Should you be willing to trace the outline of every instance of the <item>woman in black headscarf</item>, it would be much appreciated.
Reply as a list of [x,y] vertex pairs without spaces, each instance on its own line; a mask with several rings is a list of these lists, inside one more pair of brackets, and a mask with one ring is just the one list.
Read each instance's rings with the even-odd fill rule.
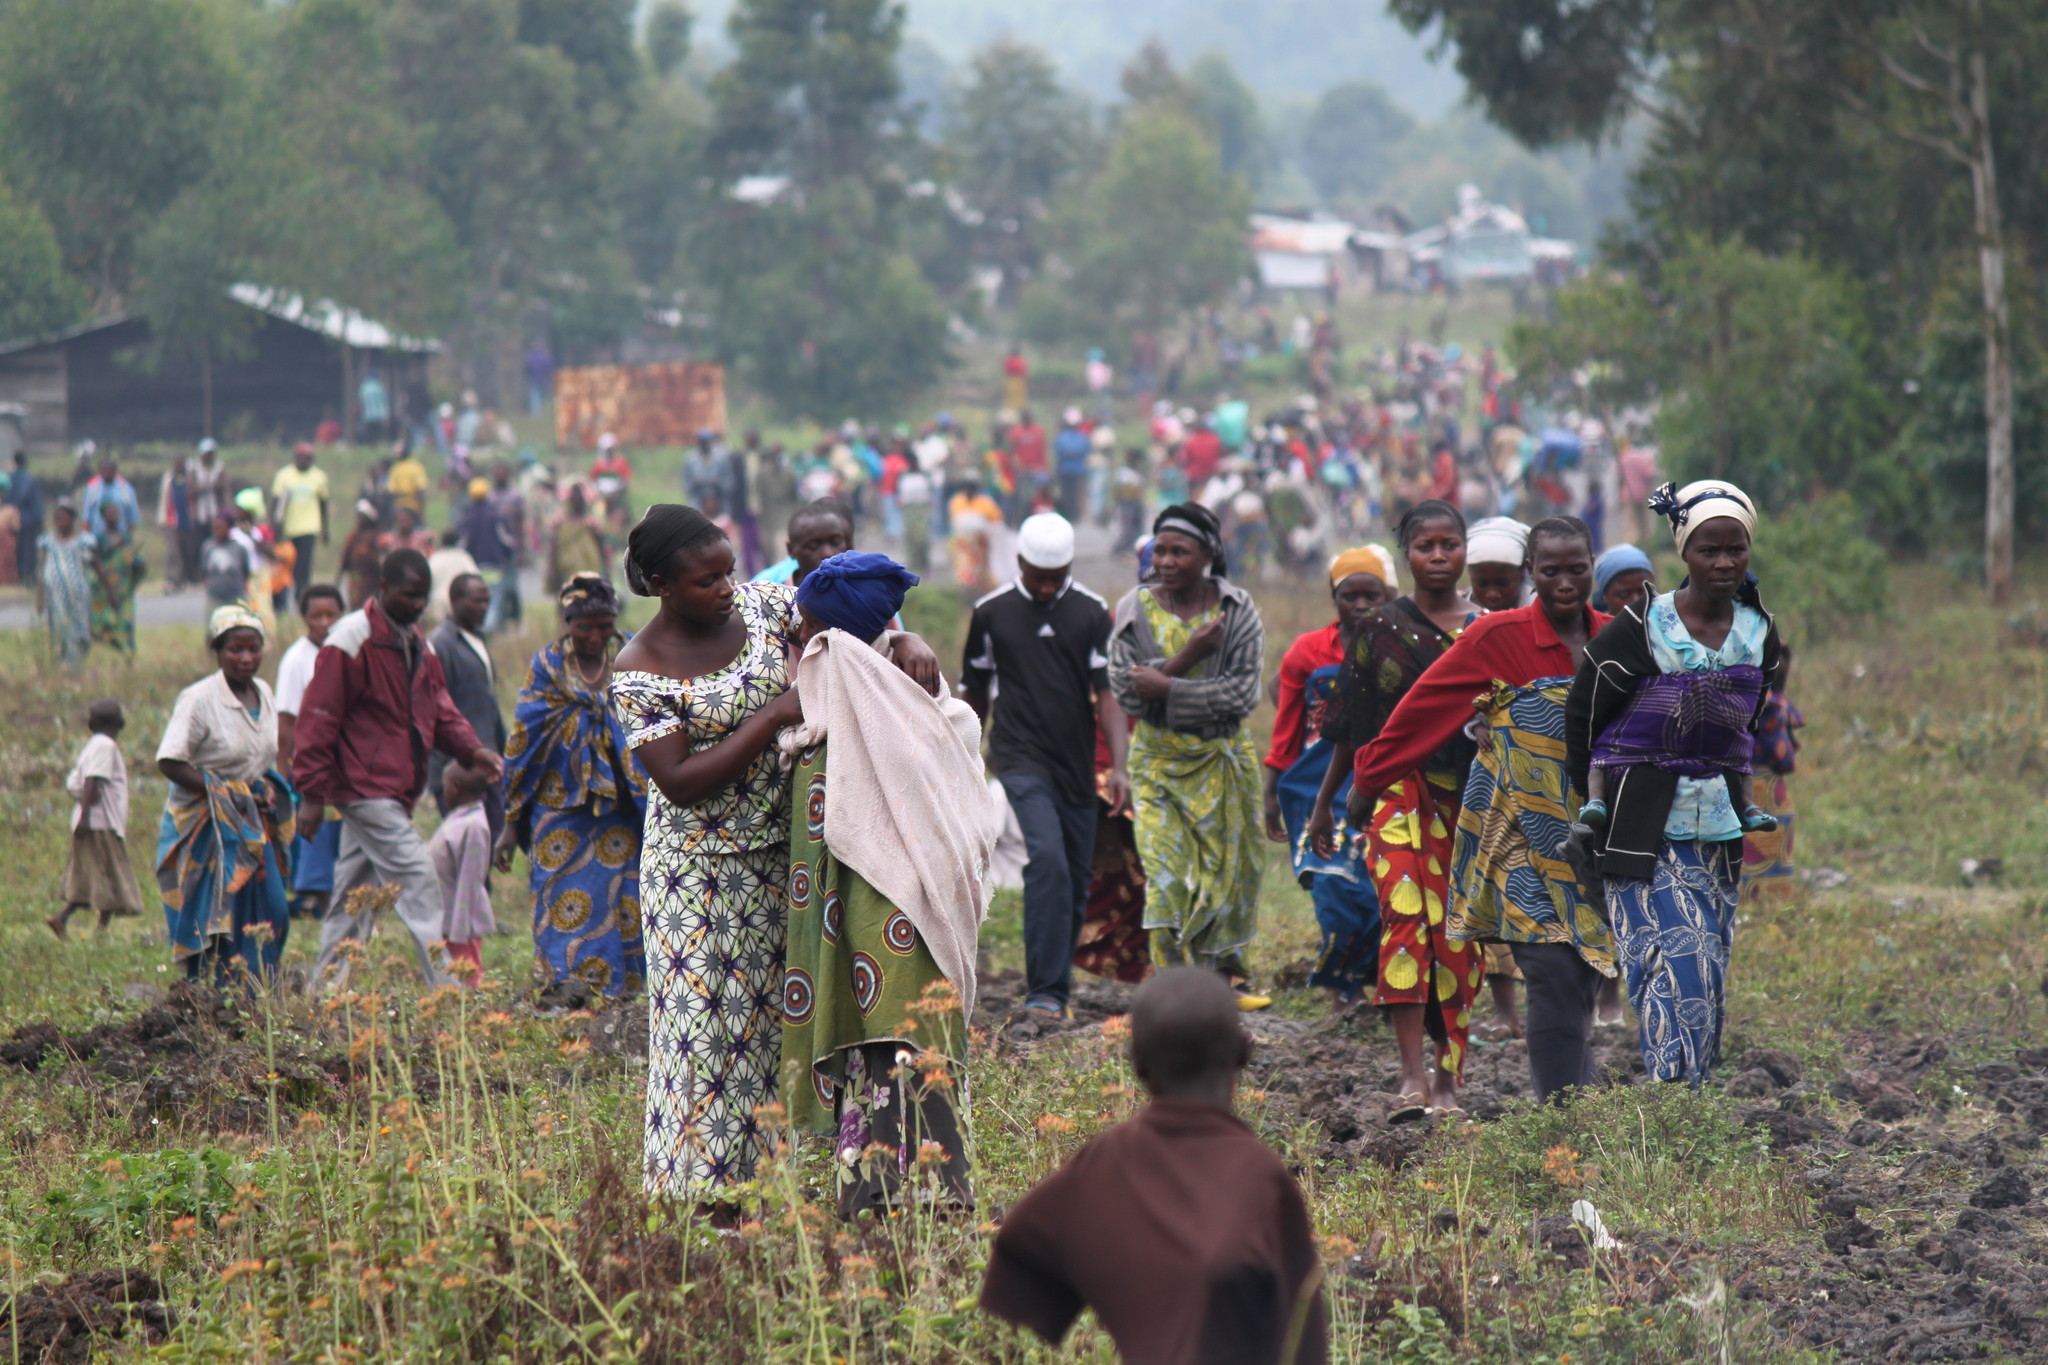
[[1218,971],[1239,988],[1244,1008],[1260,1008],[1271,1001],[1248,991],[1243,951],[1255,934],[1258,894],[1265,863],[1260,760],[1242,725],[1257,706],[1263,663],[1263,622],[1250,594],[1228,581],[1218,520],[1199,504],[1167,507],[1153,523],[1152,578],[1118,602],[1108,647],[1111,688],[1120,707],[1137,721],[1129,753],[1136,842],[1148,885],[1144,919],[1156,966],[1199,965]]

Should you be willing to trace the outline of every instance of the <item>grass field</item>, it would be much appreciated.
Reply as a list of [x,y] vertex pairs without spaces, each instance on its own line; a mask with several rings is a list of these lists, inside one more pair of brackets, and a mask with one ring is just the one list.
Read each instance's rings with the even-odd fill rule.
[[[544,1019],[531,1010],[524,935],[489,940],[484,991],[421,997],[398,936],[374,940],[347,996],[210,1003],[173,993],[159,917],[59,944],[44,927],[64,859],[67,771],[91,697],[112,692],[130,708],[123,746],[136,781],[129,847],[146,884],[163,790],[150,759],[176,691],[206,667],[196,632],[158,630],[133,666],[101,661],[78,679],[50,669],[32,635],[0,637],[0,827],[17,891],[0,922],[0,1278],[0,1359],[83,1359],[75,1334],[97,1329],[102,1353],[183,1361],[1109,1361],[1109,1342],[1086,1321],[1061,1352],[1047,1349],[972,1310],[992,1221],[1067,1153],[1139,1103],[1113,1017],[1022,1048],[991,1027],[972,1061],[976,1217],[837,1225],[816,1141],[768,1165],[740,1236],[724,1238],[637,1190],[645,1025],[629,1008]],[[2048,881],[2043,656],[1944,574],[1908,569],[1882,631],[1803,650],[1794,692],[1810,721],[1797,791],[1801,863],[1850,873],[1847,883],[1746,916],[1737,937],[1729,1056],[1785,1054],[1804,1078],[1763,1095],[1617,1085],[1557,1112],[1509,1099],[1488,1123],[1390,1131],[1369,1118],[1392,1048],[1370,1017],[1328,1018],[1318,997],[1290,988],[1256,1025],[1263,1058],[1241,1108],[1300,1173],[1323,1239],[1340,1362],[1646,1362],[2034,1358],[2048,1269],[2034,1196],[1972,1204],[1992,1179],[2032,1181],[2048,1113],[2041,1041]],[[1308,904],[1275,863],[1252,963],[1262,978],[1286,980],[1315,944]],[[1315,594],[1266,593],[1271,657],[1324,611]],[[1020,966],[1015,899],[1001,899],[988,933],[991,968]],[[1593,1202],[1621,1245],[1592,1251],[1564,1217],[1575,1199]],[[932,594],[912,611],[951,656],[949,599]],[[523,868],[495,889],[501,918],[526,922]],[[2001,858],[2002,879],[1965,888],[1958,862]],[[285,955],[302,964],[313,934],[300,922]],[[512,688],[520,646],[508,640],[499,661]],[[18,1029],[46,1020],[70,1043]]]

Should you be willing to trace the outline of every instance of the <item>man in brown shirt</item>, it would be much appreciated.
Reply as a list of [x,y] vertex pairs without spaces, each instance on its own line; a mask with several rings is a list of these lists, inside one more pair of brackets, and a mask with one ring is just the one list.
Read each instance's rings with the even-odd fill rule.
[[1327,1325],[1311,1225],[1300,1190],[1281,1162],[1231,1110],[1237,1079],[1250,1054],[1235,996],[1218,975],[1194,967],[1160,972],[1135,995],[1131,1017],[1133,1066],[1152,1100],[1137,1116],[1094,1139],[1015,1207],[996,1238],[981,1298],[982,1308],[1058,1344],[1084,1306],[1093,1308],[1127,1365],[1317,1365],[1327,1360]]

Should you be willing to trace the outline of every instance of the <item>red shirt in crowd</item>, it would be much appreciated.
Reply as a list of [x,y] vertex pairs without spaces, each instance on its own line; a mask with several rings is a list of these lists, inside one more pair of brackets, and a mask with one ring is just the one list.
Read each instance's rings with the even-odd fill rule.
[[1191,494],[1198,496],[1202,485],[1215,475],[1224,455],[1223,441],[1215,432],[1204,427],[1191,432],[1182,445],[1182,462],[1189,479]]
[[[1356,752],[1354,762],[1355,789],[1374,797],[1419,768],[1473,717],[1473,700],[1500,683],[1521,687],[1542,678],[1573,675],[1575,670],[1569,647],[1559,638],[1541,603],[1487,614],[1472,624],[1417,680],[1398,703],[1376,739]],[[1590,607],[1586,609],[1589,641],[1612,618]]]
[[318,654],[299,714],[291,779],[306,802],[344,805],[357,800],[394,799],[409,809],[426,784],[428,754],[435,750],[465,762],[480,747],[477,736],[448,693],[441,664],[415,627],[395,627],[375,597],[335,624]]
[[1044,427],[1034,421],[1016,426],[1011,432],[1011,449],[1020,471],[1029,474],[1042,474],[1047,472],[1047,437]]
[[1276,681],[1276,709],[1271,747],[1264,761],[1267,766],[1285,773],[1299,759],[1312,734],[1320,734],[1323,716],[1308,714],[1305,701],[1307,680],[1317,670],[1342,663],[1341,627],[1334,622],[1328,627],[1300,635],[1283,655]]

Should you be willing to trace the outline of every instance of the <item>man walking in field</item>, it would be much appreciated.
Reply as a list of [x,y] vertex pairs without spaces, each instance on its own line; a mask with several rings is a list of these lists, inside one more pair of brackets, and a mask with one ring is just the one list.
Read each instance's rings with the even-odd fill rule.
[[432,582],[426,559],[415,550],[396,550],[383,563],[379,594],[333,627],[315,662],[298,721],[292,779],[303,797],[298,832],[311,840],[331,803],[344,821],[332,901],[324,921],[316,975],[332,965],[344,940],[367,940],[374,926],[371,913],[350,914],[347,892],[361,884],[396,884],[400,889],[396,912],[413,938],[423,974],[431,988],[451,980],[431,949],[441,940],[442,909],[438,878],[424,842],[412,824],[412,809],[427,781],[427,754],[437,750],[487,773],[495,781],[502,773],[502,757],[483,746],[449,694],[440,662],[418,631]]

